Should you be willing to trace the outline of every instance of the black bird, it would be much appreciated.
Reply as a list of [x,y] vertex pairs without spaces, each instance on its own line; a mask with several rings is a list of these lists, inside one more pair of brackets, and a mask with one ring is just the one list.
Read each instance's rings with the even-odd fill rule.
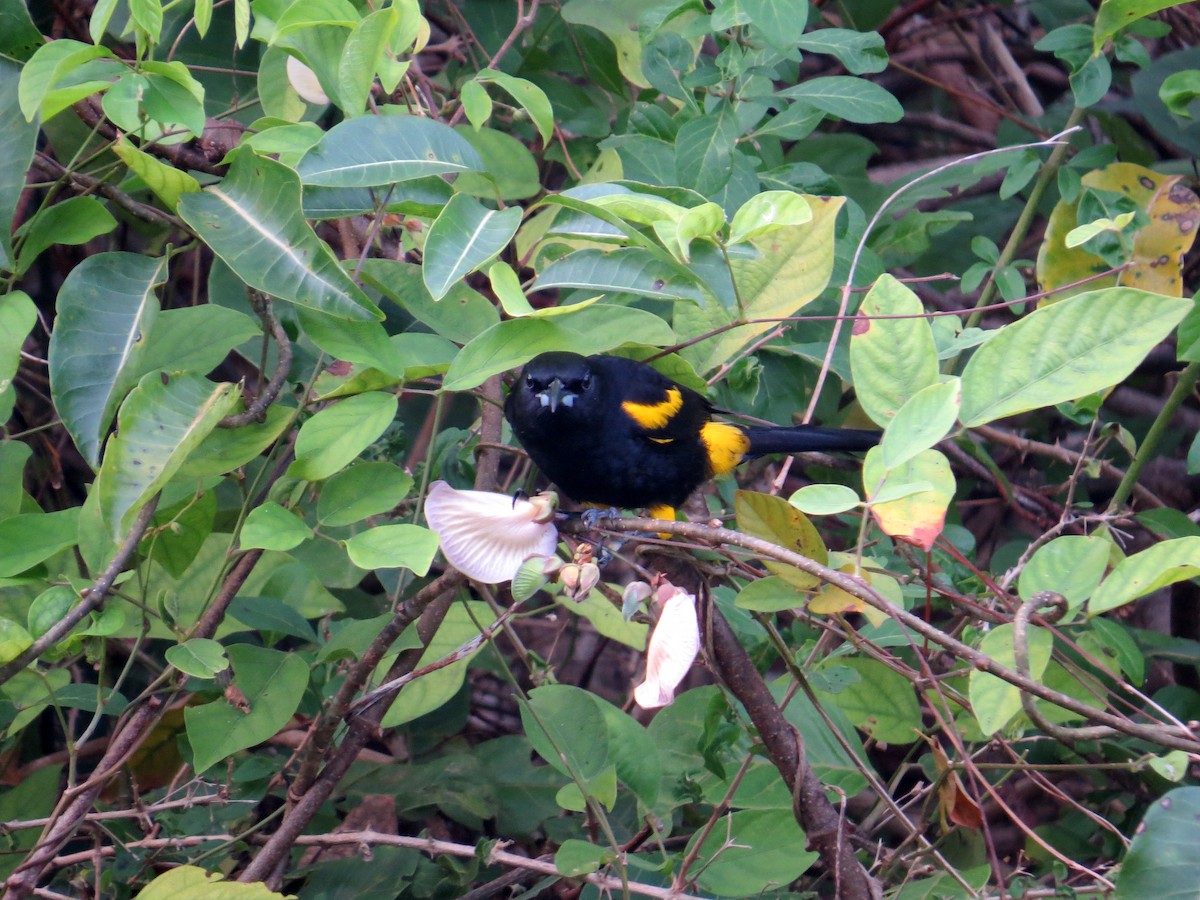
[[540,354],[525,365],[505,402],[505,414],[519,442],[542,472],[568,496],[581,503],[619,508],[647,508],[652,517],[674,519],[674,512],[703,481],[732,470],[744,460],[767,454],[812,451],[864,451],[880,441],[878,432],[803,425],[787,427],[738,425],[713,420],[714,407],[700,393],[675,382],[645,363],[621,357],[553,351]]

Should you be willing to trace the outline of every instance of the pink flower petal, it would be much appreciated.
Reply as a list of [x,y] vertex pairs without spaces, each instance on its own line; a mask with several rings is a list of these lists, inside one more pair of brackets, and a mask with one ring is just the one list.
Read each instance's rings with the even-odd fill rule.
[[651,636],[647,653],[647,670],[645,680],[634,689],[635,702],[643,708],[659,708],[672,702],[677,688],[687,674],[698,652],[700,643],[699,629],[694,596],[681,591],[664,602],[658,622]]
[[497,583],[511,580],[525,559],[533,555],[553,556],[558,542],[557,530],[551,521],[537,521],[545,518],[545,504],[496,493],[454,489],[442,480],[431,485],[425,504],[425,515],[431,529],[437,533],[446,559],[470,578],[485,583]]

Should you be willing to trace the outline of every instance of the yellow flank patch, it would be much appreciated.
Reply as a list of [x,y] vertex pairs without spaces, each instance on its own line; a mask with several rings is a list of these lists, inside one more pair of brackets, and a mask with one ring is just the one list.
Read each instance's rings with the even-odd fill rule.
[[664,445],[674,443],[674,438],[649,438],[652,442]]
[[647,508],[647,513],[650,518],[674,521],[676,517],[675,510],[673,507],[666,505],[655,505]]
[[643,404],[632,401],[626,401],[621,404],[623,411],[641,427],[651,431],[663,428],[681,408],[683,403],[683,398],[679,389],[673,387],[666,390],[666,399],[656,402]]
[[749,440],[743,431],[735,426],[718,422],[708,422],[702,427],[700,436],[706,450],[711,470],[714,475],[724,474],[735,468],[742,460],[749,447]]

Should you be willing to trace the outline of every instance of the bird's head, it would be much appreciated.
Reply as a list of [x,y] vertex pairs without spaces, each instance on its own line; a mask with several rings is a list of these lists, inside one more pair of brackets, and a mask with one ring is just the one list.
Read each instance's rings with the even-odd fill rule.
[[513,388],[511,399],[517,411],[526,416],[541,417],[546,415],[565,416],[580,412],[582,407],[587,407],[596,391],[595,376],[589,359],[579,354],[562,351],[554,351],[541,354],[528,362],[522,370]]

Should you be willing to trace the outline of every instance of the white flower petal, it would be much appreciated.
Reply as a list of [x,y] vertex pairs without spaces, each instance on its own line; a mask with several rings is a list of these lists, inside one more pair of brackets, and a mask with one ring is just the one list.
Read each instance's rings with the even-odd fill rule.
[[313,70],[294,56],[288,55],[286,62],[286,72],[289,83],[299,96],[307,102],[322,106],[328,105],[330,101]]
[[645,680],[634,689],[635,702],[643,708],[657,708],[670,704],[674,698],[675,690],[687,674],[698,652],[700,643],[699,629],[694,596],[681,591],[668,599],[664,604],[657,624],[651,636],[647,653],[647,670]]
[[443,552],[450,563],[472,579],[486,583],[497,583],[511,580],[525,559],[533,555],[552,556],[557,546],[557,530],[552,522],[537,522],[543,511],[537,504],[498,493],[456,490],[442,480],[431,485],[425,504],[425,515],[429,525],[438,535]]

